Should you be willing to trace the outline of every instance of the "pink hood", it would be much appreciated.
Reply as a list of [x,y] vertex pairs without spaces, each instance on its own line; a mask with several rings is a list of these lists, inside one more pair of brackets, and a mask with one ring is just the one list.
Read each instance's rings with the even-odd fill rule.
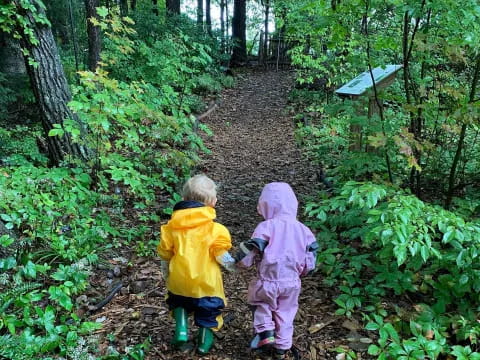
[[298,201],[292,189],[289,184],[281,182],[276,182],[265,185],[259,199],[257,209],[266,221],[275,217],[284,216],[292,217],[296,218],[298,207]]

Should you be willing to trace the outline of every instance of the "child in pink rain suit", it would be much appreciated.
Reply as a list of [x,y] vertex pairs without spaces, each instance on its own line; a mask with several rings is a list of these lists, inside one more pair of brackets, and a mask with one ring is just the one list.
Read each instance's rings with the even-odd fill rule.
[[305,275],[315,268],[316,252],[318,246],[311,230],[296,219],[297,214],[298,202],[292,188],[286,183],[275,182],[266,185],[263,190],[259,199],[257,209],[265,220],[259,224],[254,231],[251,239],[240,244],[241,250],[237,256],[238,266],[248,267],[257,264],[257,277],[249,284],[248,295],[248,301],[254,308],[254,327],[256,334],[251,343],[251,348],[257,349],[273,345],[278,358],[283,358],[286,351],[292,347],[293,323],[298,307],[298,300],[301,288],[301,282],[300,277]]

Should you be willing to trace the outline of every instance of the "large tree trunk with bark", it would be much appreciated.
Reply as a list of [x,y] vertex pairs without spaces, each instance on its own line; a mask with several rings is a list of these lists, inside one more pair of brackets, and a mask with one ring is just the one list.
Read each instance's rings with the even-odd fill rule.
[[180,13],[180,0],[166,0],[166,8],[168,12],[179,15]]
[[206,28],[209,35],[212,35],[212,30],[211,11],[211,0],[206,0],[205,6],[206,10],[205,15],[206,13]]
[[99,0],[85,0],[86,15],[87,21],[88,48],[88,67],[91,71],[95,71],[100,60],[101,44],[101,38],[100,27],[94,25],[90,20],[92,18],[96,18],[98,21],[99,17],[97,13],[96,14],[96,9],[99,5]]
[[202,26],[203,24],[203,0],[197,0],[197,25]]
[[[72,112],[67,105],[71,100],[71,94],[51,29],[47,25],[36,23],[32,13],[23,9],[20,4],[20,0],[12,0],[18,12],[26,17],[31,25],[35,37],[38,41],[38,45],[33,45],[26,34],[22,34],[20,41],[22,48],[30,53],[30,59],[36,62],[36,66],[27,65],[27,71],[35,97],[41,112],[42,124],[47,139],[49,155],[52,165],[57,165],[69,155],[85,160],[88,158],[88,151],[82,146],[73,142],[67,132],[62,136],[48,136],[49,131],[53,129],[53,124],[59,124],[63,129],[64,119],[71,119],[78,124],[81,132],[85,131],[77,115]],[[44,11],[36,0],[31,0],[38,12],[44,15]]]
[[231,61],[233,65],[240,65],[244,64],[247,60],[246,39],[246,0],[234,0],[234,10],[232,24],[232,36],[234,44],[232,57]]

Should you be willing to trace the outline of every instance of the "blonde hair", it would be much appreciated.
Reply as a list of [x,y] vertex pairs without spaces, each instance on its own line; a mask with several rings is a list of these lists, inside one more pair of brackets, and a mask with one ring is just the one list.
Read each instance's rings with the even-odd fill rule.
[[217,193],[216,186],[215,182],[205,175],[203,174],[199,174],[194,176],[187,180],[183,187],[182,195],[184,200],[197,201],[201,202],[207,205],[214,205],[216,200]]

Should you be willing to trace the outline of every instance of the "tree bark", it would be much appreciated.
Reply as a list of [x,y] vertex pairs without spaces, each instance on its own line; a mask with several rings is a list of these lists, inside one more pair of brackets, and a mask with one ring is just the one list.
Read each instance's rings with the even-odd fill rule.
[[128,15],[128,0],[120,0],[120,13],[123,17]]
[[166,8],[168,12],[178,15],[180,14],[180,0],[166,0]]
[[203,24],[203,0],[197,0],[197,25],[202,26]]
[[16,41],[12,38],[6,35],[8,34],[0,31],[0,73],[4,73],[10,75],[26,75],[26,71],[25,64],[18,41]]
[[221,39],[221,49],[222,53],[225,53],[225,41],[226,37],[225,30],[225,0],[220,0],[220,19]]
[[264,52],[264,60],[266,61],[268,58],[268,44],[269,36],[268,38],[269,33],[268,26],[270,5],[269,0],[264,0],[265,12],[264,26],[265,34],[265,40],[263,45],[264,47],[263,54]]
[[[86,132],[77,115],[72,112],[67,105],[71,100],[71,94],[51,29],[46,25],[36,23],[32,13],[23,9],[20,4],[21,0],[13,0],[13,4],[17,7],[17,12],[25,16],[30,24],[38,44],[33,46],[27,35],[23,32],[20,42],[22,48],[30,53],[30,58],[36,62],[38,66],[27,65],[27,71],[35,97],[41,112],[42,124],[47,141],[51,165],[57,165],[69,155],[85,160],[88,158],[88,152],[86,148],[73,142],[67,132],[62,136],[48,136],[49,131],[54,128],[53,124],[58,124],[63,128],[64,120],[69,118],[78,124],[81,132]],[[30,0],[36,9],[38,14],[44,15],[44,11],[37,0]]]
[[206,0],[205,5],[206,12],[205,10],[206,18],[206,25],[207,31],[209,35],[212,35],[212,30],[211,11],[211,0]]
[[98,21],[99,17],[97,13],[96,14],[96,9],[99,5],[99,0],[85,0],[86,15],[87,21],[88,48],[88,67],[90,71],[95,71],[100,60],[101,44],[101,37],[100,28],[94,25],[90,20],[92,18],[96,18]]
[[234,10],[232,24],[232,36],[234,44],[233,45],[233,52],[231,61],[233,65],[240,65],[244,64],[247,60],[246,41],[246,0],[234,0]]

